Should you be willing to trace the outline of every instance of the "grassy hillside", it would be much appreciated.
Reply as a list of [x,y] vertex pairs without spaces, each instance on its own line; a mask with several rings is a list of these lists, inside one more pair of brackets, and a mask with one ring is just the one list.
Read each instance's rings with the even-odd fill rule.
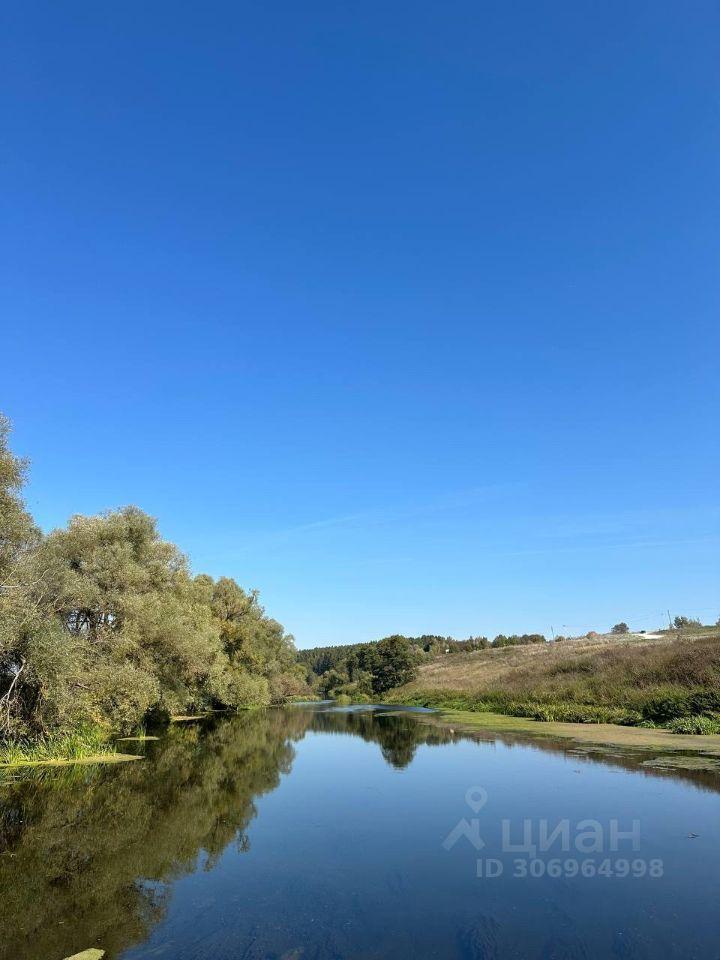
[[609,722],[648,726],[665,726],[677,732],[698,733],[720,732],[720,627],[707,627],[648,635],[600,636],[557,643],[484,650],[472,653],[436,657],[420,667],[416,680],[391,692],[387,699],[397,702],[470,710],[486,710],[544,720],[587,722]]

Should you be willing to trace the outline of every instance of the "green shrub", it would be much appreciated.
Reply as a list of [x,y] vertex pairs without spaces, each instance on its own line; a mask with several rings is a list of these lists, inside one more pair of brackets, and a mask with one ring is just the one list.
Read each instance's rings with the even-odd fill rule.
[[397,698],[393,697],[392,693],[382,698],[382,702],[400,702],[404,704],[432,708],[476,712],[504,712],[504,705],[489,698],[482,699],[463,692],[449,690],[447,691],[439,691],[419,692]]
[[671,721],[667,724],[667,729],[676,734],[695,735],[704,735],[720,733],[720,719],[716,717],[701,715],[699,716],[678,718]]
[[503,712],[512,716],[525,717],[545,722],[594,723],[609,723],[627,725],[634,725],[641,721],[642,717],[640,713],[629,709],[588,704],[562,703],[541,703],[533,701],[507,703]]
[[639,726],[643,721],[642,713],[639,711],[627,708],[618,708],[617,712],[618,716],[617,719],[606,721],[621,725],[628,726]]
[[650,698],[643,704],[642,709],[643,718],[665,726],[673,720],[711,714],[720,712],[720,693],[708,690],[682,691],[675,691],[671,689]]
[[569,659],[561,661],[553,666],[549,672],[550,676],[558,676],[579,674],[592,675],[595,670],[594,663],[590,657],[573,657]]
[[[401,702],[443,709],[477,712],[492,712],[546,722],[605,723],[648,728],[667,727],[674,721],[689,719],[688,732],[693,732],[698,717],[709,717],[715,721],[720,715],[720,694],[711,690],[694,687],[684,689],[673,685],[656,685],[652,689],[630,688],[623,689],[599,683],[595,685],[574,685],[560,688],[530,690],[527,698],[498,689],[481,691],[476,694],[454,690],[423,691],[399,698]],[[708,724],[701,724],[704,733],[711,728]]]
[[644,719],[653,721],[657,723],[664,724],[676,719],[691,716],[693,712],[691,701],[687,693],[671,695],[663,695],[652,697],[646,701],[642,708],[642,714]]
[[712,691],[704,691],[694,693],[690,696],[689,701],[693,714],[705,714],[720,713],[720,693]]

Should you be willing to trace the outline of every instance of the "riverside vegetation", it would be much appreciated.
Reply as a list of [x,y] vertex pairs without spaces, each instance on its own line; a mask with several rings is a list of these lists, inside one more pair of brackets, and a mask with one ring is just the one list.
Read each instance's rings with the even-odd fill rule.
[[[625,624],[618,624],[610,633],[548,644],[542,635],[500,636],[493,641],[474,636],[463,642],[441,637],[389,637],[377,643],[300,651],[298,657],[308,670],[309,679],[320,695],[365,700],[374,695],[391,702],[459,711],[494,713],[549,722],[604,723],[667,729],[675,733],[699,735],[720,733],[720,627],[705,626],[687,617],[677,617],[674,628],[648,637],[630,634]],[[392,654],[391,682],[384,684],[367,666]]]
[[279,702],[306,690],[303,668],[297,664],[293,640],[279,623],[266,615],[255,592],[247,593],[232,578],[194,575],[179,548],[161,538],[154,519],[133,505],[97,516],[74,516],[67,527],[43,536],[21,500],[26,466],[8,447],[9,422],[0,415],[0,760],[10,761],[94,753],[111,735],[133,730],[147,718],[194,713],[213,708],[238,708]]
[[0,415],[0,764],[108,754],[107,740],[153,719],[196,715],[208,710],[262,706],[311,695],[359,703],[376,700],[545,720],[663,727],[682,734],[720,733],[720,631],[685,617],[676,618],[675,629],[650,639],[630,635],[626,623],[615,624],[610,635],[548,643],[542,634],[467,638],[392,635],[378,642],[295,651],[292,637],[260,606],[256,592],[245,592],[232,578],[195,575],[176,546],[160,538],[155,520],[134,506],[91,517],[75,516],[66,527],[43,536],[21,500],[26,466],[8,447],[9,423]]
[[[666,767],[657,752],[585,749],[589,745],[546,738],[517,739],[513,717],[507,730],[479,734],[410,708],[360,707],[348,710],[329,703],[212,714],[198,722],[171,724],[158,739],[138,745],[144,762],[0,772],[0,902],[1,956],[18,960],[58,960],[93,946],[109,960],[216,960],[220,958],[344,960],[428,960],[479,960],[509,956],[536,960],[603,957],[686,959],[716,955],[717,924],[712,873],[720,851],[716,817],[720,779],[712,766]],[[467,809],[462,798],[477,775],[491,787],[491,805],[480,821],[487,856],[501,856],[499,816],[506,817],[519,840],[525,816],[548,815],[553,826],[563,814],[574,827],[591,812],[606,829],[610,818],[642,813],[642,858],[667,857],[664,880],[614,879],[519,877],[508,859],[503,879],[482,883],[477,876],[476,852],[465,839],[448,851],[442,841]],[[657,910],[658,897],[673,909]],[[598,923],[598,893],[604,898]]]
[[720,628],[699,626],[665,632],[652,639],[595,637],[533,647],[493,649],[457,657],[436,657],[420,666],[417,677],[388,695],[390,701],[454,710],[491,712],[543,721],[586,723],[608,723],[651,728],[663,728],[679,734],[720,734]]

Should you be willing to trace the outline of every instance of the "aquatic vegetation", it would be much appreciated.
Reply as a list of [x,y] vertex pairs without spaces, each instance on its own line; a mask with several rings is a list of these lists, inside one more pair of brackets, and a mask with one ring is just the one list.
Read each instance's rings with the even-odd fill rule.
[[[670,729],[604,724],[585,724],[554,721],[539,722],[530,718],[497,713],[453,710],[445,710],[417,718],[418,723],[433,725],[456,732],[484,731],[489,734],[518,734],[540,739],[548,738],[573,740],[588,744],[652,750],[659,749],[670,751],[678,750],[679,739]],[[720,736],[693,735],[688,731],[689,736],[682,743],[682,748],[697,751],[699,755],[720,757]]]
[[668,755],[642,761],[642,766],[660,770],[674,770],[705,771],[715,773],[720,772],[720,759],[714,757],[702,755]]
[[481,698],[468,696],[460,692],[429,691],[415,694],[406,698],[395,697],[393,701],[448,710],[497,713],[548,722],[591,723],[609,723],[632,725],[642,720],[642,716],[638,711],[588,703],[565,702],[552,700],[518,700],[500,692],[490,692]]
[[26,739],[13,739],[0,743],[0,766],[81,760],[91,757],[111,757],[117,753],[116,748],[108,742],[106,733],[99,729],[87,729],[76,732],[52,736],[44,736],[34,740]]
[[[699,735],[720,733],[720,722],[717,715],[712,713],[674,716],[657,707],[657,700],[646,712],[629,707],[587,703],[528,700],[514,700],[503,694],[485,694],[482,699],[466,695],[460,692],[426,691],[402,697],[398,695],[390,701],[435,708],[447,711],[464,711],[474,713],[491,713],[546,722],[589,724],[610,724],[639,727],[646,729],[665,728],[673,732]],[[684,697],[684,702],[693,703],[693,697]],[[669,701],[662,700],[663,705]]]
[[117,737],[115,742],[137,742],[158,741],[161,737],[150,735],[138,735],[136,736]]

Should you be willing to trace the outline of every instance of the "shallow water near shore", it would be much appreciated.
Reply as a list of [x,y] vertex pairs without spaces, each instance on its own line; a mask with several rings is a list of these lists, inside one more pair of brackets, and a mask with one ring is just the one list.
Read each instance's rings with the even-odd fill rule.
[[323,702],[174,725],[157,740],[132,744],[146,759],[130,764],[37,770],[0,776],[0,957],[18,960],[58,960],[95,945],[113,960],[284,960],[350,958],[474,958],[706,958],[720,955],[720,776],[711,771],[648,766],[653,755],[578,748],[578,744],[485,731],[480,738],[426,722],[412,710],[382,707],[337,707]]

